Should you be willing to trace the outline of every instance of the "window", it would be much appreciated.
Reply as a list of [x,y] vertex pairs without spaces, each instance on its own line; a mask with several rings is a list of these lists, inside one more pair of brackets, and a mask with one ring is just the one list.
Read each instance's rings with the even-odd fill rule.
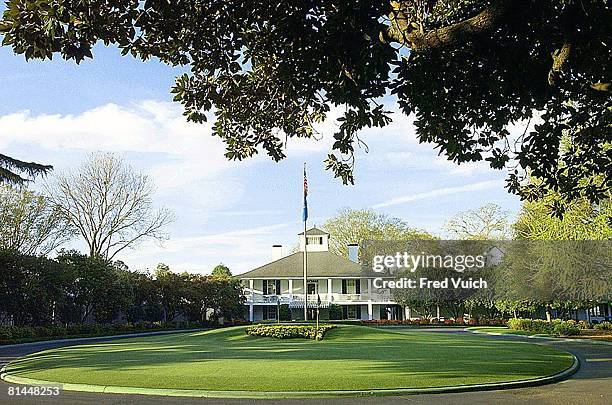
[[308,283],[307,294],[310,295],[317,294],[317,283],[311,282]]
[[323,237],[307,237],[306,242],[309,245],[322,245],[323,243]]
[[359,293],[357,289],[357,281],[354,279],[347,279],[346,282],[346,289],[345,293],[348,294],[355,294]]
[[607,315],[606,316],[607,312],[606,304],[601,304],[597,306],[596,307],[590,308],[589,312],[591,316],[600,317],[608,316]]
[[350,319],[356,319],[357,317],[357,310],[356,306],[349,306],[347,309],[347,318]]
[[265,281],[267,284],[267,288],[265,293],[268,295],[276,295],[277,293],[277,288],[276,290],[277,284],[276,280],[265,280]]

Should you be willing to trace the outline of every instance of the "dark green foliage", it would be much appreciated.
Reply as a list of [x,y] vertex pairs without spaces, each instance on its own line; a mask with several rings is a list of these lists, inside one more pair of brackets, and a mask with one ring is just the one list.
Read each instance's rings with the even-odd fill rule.
[[330,304],[328,311],[329,311],[329,319],[332,320],[341,320],[343,316],[342,308],[340,305],[334,304]]
[[134,324],[130,323],[110,325],[111,324],[75,324],[65,325],[57,324],[42,326],[0,326],[0,344],[8,344],[31,341],[72,337],[89,336],[99,336],[168,330],[179,328],[184,329],[200,328],[206,325],[196,324],[180,324],[156,322],[139,322]]
[[[117,45],[123,53],[146,60],[154,56],[168,65],[189,67],[177,80],[171,91],[189,121],[202,122],[214,111],[214,133],[227,144],[226,158],[241,160],[264,150],[275,161],[285,158],[284,147],[287,138],[317,138],[316,126],[333,107],[340,106],[345,113],[339,119],[331,152],[324,163],[345,183],[353,183],[354,150],[363,145],[358,136],[360,129],[386,126],[392,118],[380,100],[391,91],[404,113],[416,115],[417,139],[431,144],[455,163],[486,160],[493,169],[509,168],[508,189],[526,199],[538,199],[551,189],[567,200],[585,196],[591,202],[600,200],[612,187],[610,132],[610,10],[602,0],[531,0],[373,1],[296,1],[270,2],[250,0],[236,2],[147,0],[89,1],[51,0],[32,2],[9,0],[0,25],[4,45],[27,58],[49,59],[55,54],[78,62],[92,56],[92,47],[98,42]],[[544,119],[531,132],[510,136],[512,125],[539,117]],[[561,137],[571,137],[571,147],[561,148]],[[543,180],[537,184],[524,182],[528,174]]]
[[[76,309],[75,313],[66,313],[70,323],[82,323],[93,317],[103,324],[111,321],[118,315],[120,311],[128,307],[133,298],[130,287],[120,272],[107,260],[100,258],[92,258],[74,251],[69,252],[63,252],[58,256],[57,261],[62,264],[69,281],[67,288],[69,292],[66,297],[68,309]],[[76,315],[75,318],[69,315]]]
[[[27,162],[19,160],[3,154],[0,154],[0,183],[5,182],[9,184],[22,184],[32,179],[30,178],[40,175],[44,175],[51,171],[53,167],[49,165],[44,165],[32,162]],[[2,20],[0,20],[0,33],[2,33]]]
[[281,321],[291,321],[291,309],[290,309],[288,304],[281,304],[280,307],[279,313],[279,317]]
[[211,275],[214,277],[230,277],[233,275],[232,274],[229,268],[223,264],[219,264],[212,270]]
[[61,264],[43,257],[27,256],[14,251],[0,250],[0,312],[13,317],[13,322],[18,325],[41,325],[49,322],[55,310],[64,303],[70,280]]
[[[222,318],[225,322],[243,318],[243,297],[240,281],[235,278],[221,278],[184,273],[179,275],[171,272],[166,268],[159,268],[155,278],[147,274],[131,271],[121,262],[112,263],[102,258],[92,258],[73,251],[61,253],[56,260],[26,255],[12,251],[0,250],[0,316],[13,321],[13,325],[43,326],[54,324],[79,324],[96,322],[100,324],[118,323],[161,322],[190,321],[204,323]],[[206,313],[212,313],[212,317],[207,318]]]

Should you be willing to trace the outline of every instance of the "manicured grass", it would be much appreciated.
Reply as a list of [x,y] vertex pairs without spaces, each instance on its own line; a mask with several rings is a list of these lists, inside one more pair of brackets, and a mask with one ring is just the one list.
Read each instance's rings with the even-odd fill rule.
[[300,339],[281,340],[272,338],[247,336],[242,327],[201,332],[125,339],[106,343],[69,347],[37,353],[10,364],[6,371],[16,376],[56,382],[135,387],[216,390],[280,391],[332,390],[356,390],[380,388],[421,388],[530,379],[559,372],[573,364],[569,354],[544,346],[520,342],[501,341],[479,336],[406,331],[399,333],[366,327],[342,325],[327,333],[323,341]]

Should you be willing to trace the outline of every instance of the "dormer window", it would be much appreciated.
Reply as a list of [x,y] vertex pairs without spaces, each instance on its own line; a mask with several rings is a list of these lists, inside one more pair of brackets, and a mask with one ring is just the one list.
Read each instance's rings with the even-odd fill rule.
[[305,236],[303,232],[299,235],[300,251],[304,251],[307,245],[309,252],[325,252],[329,251],[328,240],[329,242],[329,234],[326,232],[316,228],[312,228],[306,232]]
[[307,244],[310,245],[322,245],[323,243],[323,237],[321,236],[311,236],[307,237]]

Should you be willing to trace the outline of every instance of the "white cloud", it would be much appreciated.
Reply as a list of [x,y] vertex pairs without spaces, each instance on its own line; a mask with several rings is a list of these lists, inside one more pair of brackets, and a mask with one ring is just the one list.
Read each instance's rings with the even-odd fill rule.
[[[169,227],[170,235],[182,236],[186,229],[202,229],[216,212],[222,211],[241,198],[245,187],[236,175],[235,169],[253,163],[253,161],[239,165],[224,158],[224,146],[220,139],[212,136],[211,123],[201,124],[188,123],[182,115],[181,108],[175,104],[151,101],[144,101],[128,106],[108,104],[76,114],[36,114],[26,111],[0,116],[0,148],[31,158],[45,156],[39,160],[52,164],[59,170],[77,166],[87,153],[97,151],[113,152],[126,155],[126,161],[149,174],[157,187],[156,202],[171,207],[176,211],[178,221]],[[162,252],[166,249],[155,245],[156,253]]]
[[[178,220],[169,229],[171,239],[161,246],[148,241],[121,256],[132,267],[151,267],[160,261],[169,264],[173,270],[208,272],[213,265],[223,260],[236,273],[246,271],[269,260],[271,243],[288,243],[288,247],[295,243],[295,234],[300,231],[288,223],[261,227],[256,225],[285,221],[289,216],[269,206],[271,199],[293,205],[293,197],[283,188],[290,182],[300,185],[300,173],[290,180],[281,165],[272,170],[265,152],[243,162],[228,162],[223,155],[225,148],[221,140],[212,135],[211,123],[200,124],[186,123],[181,107],[173,103],[145,101],[126,106],[108,104],[76,114],[36,114],[26,111],[0,116],[0,149],[30,159],[52,164],[59,169],[77,165],[87,152],[106,151],[125,154],[128,162],[151,175],[158,188],[156,201],[176,210]],[[362,158],[367,161],[367,170],[380,177],[381,187],[385,187],[386,171],[407,172],[415,168],[423,171],[419,176],[433,184],[452,181],[453,176],[480,174],[480,164],[458,166],[437,155],[430,145],[417,144],[413,117],[396,111],[393,123],[384,128],[370,128],[361,132],[360,136],[370,147],[370,154],[359,153],[357,166]],[[289,140],[286,153],[301,160],[309,153],[320,162],[333,143],[332,134],[338,130],[336,119],[344,110],[340,108],[333,108],[326,121],[319,126],[322,141],[299,139]],[[449,187],[397,197],[373,206],[378,208],[437,198],[452,194],[501,187],[501,181],[485,181],[457,187]],[[324,202],[331,207],[347,205],[336,200],[338,195],[349,196],[357,207],[365,203],[363,194],[352,194],[335,181],[322,184],[327,195],[334,196]],[[248,183],[256,174],[259,187],[266,182],[275,183],[262,191]],[[295,212],[300,212],[299,190],[297,188]],[[228,232],[210,232],[211,228]],[[315,218],[322,223],[326,218]]]
[[[163,249],[153,242],[148,242],[138,247],[138,249],[125,254],[129,262],[136,263],[154,263],[162,261],[168,264],[173,271],[179,272],[184,271],[208,273],[214,265],[221,261],[228,266],[236,274],[244,272],[268,261],[271,256],[271,245],[280,242],[277,238],[285,231],[290,231],[293,224],[289,223],[279,223],[277,224],[243,229],[232,231],[194,236],[173,238],[163,244]],[[189,262],[183,259],[190,258]],[[161,250],[163,257],[159,256]],[[157,261],[152,259],[159,257]]]
[[223,156],[224,147],[221,141],[211,135],[211,127],[208,123],[203,125],[186,122],[179,107],[170,103],[147,101],[128,107],[108,104],[77,114],[39,114],[35,115],[28,111],[19,112],[0,117],[0,145],[7,147],[13,144],[30,145],[46,149],[50,152],[70,150],[77,151],[104,151],[126,153],[157,153],[163,155],[167,163],[154,165],[151,172],[160,188],[179,187],[193,180],[210,177],[219,171],[227,168],[231,165]]
[[489,180],[469,184],[461,186],[440,188],[429,191],[406,195],[390,199],[372,206],[374,208],[380,208],[403,204],[421,200],[427,200],[444,196],[460,193],[476,191],[501,187],[503,186],[503,181],[497,180]]

